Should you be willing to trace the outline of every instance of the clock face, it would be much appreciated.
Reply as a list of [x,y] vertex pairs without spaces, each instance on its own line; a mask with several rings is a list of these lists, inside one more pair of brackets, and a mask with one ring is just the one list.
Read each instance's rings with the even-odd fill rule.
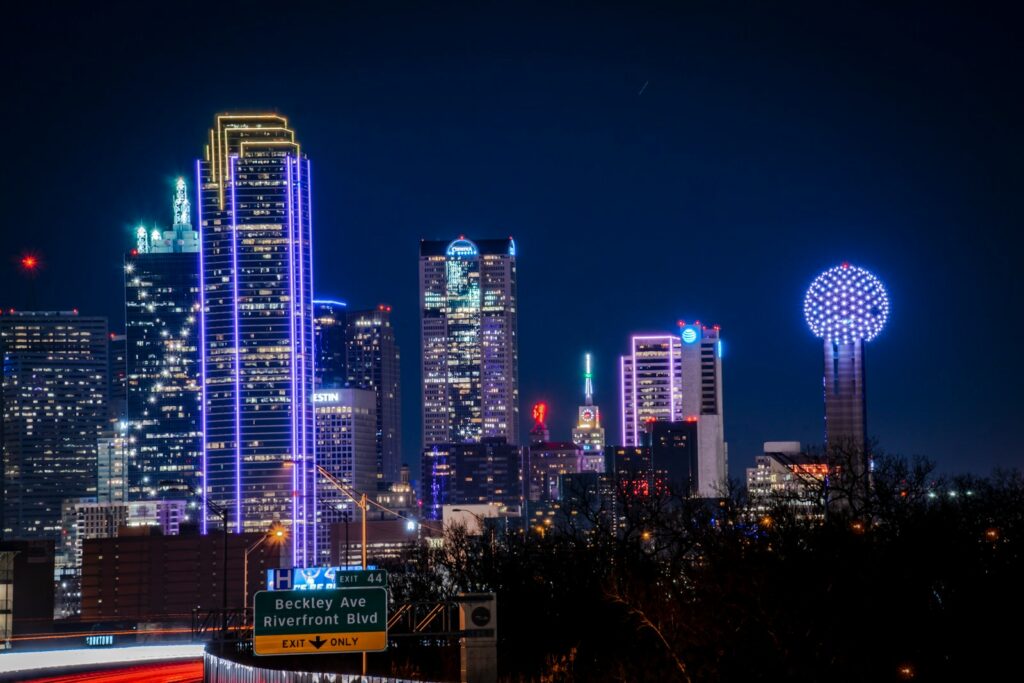
[[593,410],[589,408],[586,408],[581,411],[580,415],[581,421],[586,422],[593,422],[595,415]]

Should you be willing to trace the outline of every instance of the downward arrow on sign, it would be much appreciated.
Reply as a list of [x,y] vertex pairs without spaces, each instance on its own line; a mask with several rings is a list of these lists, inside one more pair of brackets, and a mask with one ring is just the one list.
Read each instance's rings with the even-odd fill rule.
[[321,649],[320,648],[329,641],[322,639],[318,634],[316,639],[308,641],[317,649]]

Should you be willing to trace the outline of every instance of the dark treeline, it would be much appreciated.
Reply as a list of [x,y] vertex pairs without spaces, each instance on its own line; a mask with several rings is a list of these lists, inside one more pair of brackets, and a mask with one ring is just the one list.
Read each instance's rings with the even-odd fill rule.
[[989,478],[936,478],[928,461],[878,456],[869,489],[827,510],[811,486],[810,503],[819,506],[816,516],[781,495],[755,515],[739,490],[713,503],[663,493],[641,496],[620,495],[615,515],[587,500],[565,514],[557,528],[542,534],[469,533],[460,527],[447,530],[445,546],[427,550],[390,570],[394,601],[443,599],[461,592],[495,591],[498,595],[499,663],[504,681],[773,681],[1002,680],[1016,669],[1024,574],[1021,535],[1024,530],[1024,478],[1017,472],[999,472]]

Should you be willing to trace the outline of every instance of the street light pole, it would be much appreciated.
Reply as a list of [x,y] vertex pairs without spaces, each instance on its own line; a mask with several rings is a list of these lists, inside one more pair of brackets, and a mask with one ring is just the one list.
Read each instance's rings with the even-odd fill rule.
[[248,607],[248,569],[249,555],[266,541],[276,539],[280,540],[284,538],[285,534],[283,530],[279,528],[275,530],[273,528],[259,540],[247,549],[244,554],[243,577],[243,616]]
[[[317,469],[322,476],[330,483],[352,500],[362,510],[361,533],[361,563],[363,571],[367,570],[368,565],[367,558],[367,514],[369,503],[366,493],[362,493],[358,499],[355,497],[354,492],[349,489],[338,481],[334,476],[323,467],[318,465]],[[364,651],[362,654],[362,675],[365,676],[367,668],[367,655]],[[346,547],[346,567],[348,560],[348,550]]]

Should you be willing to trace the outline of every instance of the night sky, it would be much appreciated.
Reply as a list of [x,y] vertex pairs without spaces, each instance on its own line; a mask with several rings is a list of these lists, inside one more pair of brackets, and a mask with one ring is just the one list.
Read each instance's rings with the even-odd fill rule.
[[[672,331],[679,318],[721,325],[725,344],[725,422],[732,476],[740,476],[765,440],[823,440],[822,349],[801,318],[803,293],[817,272],[846,259],[871,270],[887,284],[893,306],[889,326],[868,347],[869,431],[889,453],[930,455],[948,473],[1024,465],[1019,439],[1024,334],[1021,274],[1022,110],[1018,18],[976,4],[954,11],[929,2],[889,9],[890,4],[713,2],[610,6],[517,3],[446,5],[347,2],[326,12],[296,3],[133,3],[120,6],[39,3],[6,13],[2,23],[4,152],[0,306],[70,309],[109,315],[114,329],[123,328],[122,258],[138,222],[169,224],[173,178],[191,171],[217,111],[268,109],[287,115],[313,165],[316,294],[343,298],[356,307],[392,304],[402,355],[404,458],[415,463],[420,439],[417,257],[419,238],[515,236],[519,252],[520,358],[523,433],[533,401],[550,401],[552,438],[567,439],[582,392],[582,353],[596,355],[596,392],[611,441],[619,441],[616,367],[632,331]],[[29,282],[16,271],[18,258],[36,252],[44,268]]]

